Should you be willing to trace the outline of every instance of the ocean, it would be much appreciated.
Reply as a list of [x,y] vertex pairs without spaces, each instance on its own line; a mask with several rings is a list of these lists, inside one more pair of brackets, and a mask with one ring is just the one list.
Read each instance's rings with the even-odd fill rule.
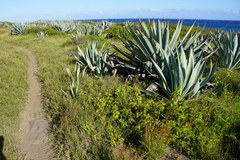
[[[183,25],[187,26],[191,26],[194,22],[196,27],[197,26],[212,29],[216,29],[223,30],[227,31],[240,32],[240,21],[230,20],[211,20],[193,19],[183,19]],[[110,21],[116,23],[127,22],[125,21],[133,22],[146,21],[150,21],[154,20],[156,21],[159,19],[88,19],[84,20],[78,20],[81,21],[91,21],[96,22],[104,20]],[[159,20],[165,21],[165,20],[176,25],[179,20],[177,19],[161,19]]]

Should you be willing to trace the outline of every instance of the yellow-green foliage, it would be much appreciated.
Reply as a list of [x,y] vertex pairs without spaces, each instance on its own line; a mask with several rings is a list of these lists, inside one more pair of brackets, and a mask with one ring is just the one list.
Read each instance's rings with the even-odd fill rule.
[[[98,115],[100,120],[105,120],[109,118],[108,121],[113,123],[114,128],[120,128],[120,132],[122,132],[122,136],[129,141],[131,141],[134,143],[139,143],[142,138],[144,130],[147,126],[158,126],[160,123],[160,119],[161,113],[164,109],[164,103],[161,101],[156,101],[142,97],[139,90],[137,86],[132,87],[125,85],[118,88],[111,94],[107,93],[98,97],[94,99],[94,105],[96,105],[96,112]],[[115,145],[118,142],[112,141],[111,145]]]
[[130,35],[126,29],[127,28],[125,28],[121,25],[117,24],[117,25],[110,26],[110,27],[102,33],[106,34],[106,38],[111,39],[130,39],[131,36]]
[[228,90],[233,92],[237,94],[239,93],[240,89],[240,73],[236,71],[235,72],[224,70],[220,71],[217,71],[214,76],[214,80],[218,86],[223,86],[223,87],[225,86]]
[[[200,30],[202,34],[206,39],[206,37],[210,37],[211,32],[215,32],[217,30],[215,29],[209,29],[203,28],[205,29],[198,27],[196,27],[196,24],[191,31],[190,34],[194,34],[197,30],[199,32]],[[180,38],[183,38],[184,36],[190,28],[192,26],[183,26],[180,34]],[[175,24],[170,24],[170,25],[171,30],[170,28],[171,35],[173,33],[176,28],[177,25]]]
[[174,140],[173,144],[179,148],[184,149],[185,152],[193,157],[203,159],[238,159],[240,155],[240,136],[239,132],[240,120],[240,97],[234,95],[233,93],[225,91],[220,97],[213,95],[208,95],[204,98],[199,101],[193,102],[178,102],[173,98],[166,115],[167,122],[171,122],[172,126],[173,126],[171,136]]
[[97,23],[90,21],[82,21],[82,23],[90,24],[91,25],[95,25]]
[[[79,94],[74,103],[70,103],[75,106],[68,106],[66,114],[61,120],[61,134],[56,136],[63,138],[65,135],[71,139],[74,137],[75,141],[70,142],[66,139],[62,139],[61,143],[65,145],[67,150],[76,151],[69,156],[74,157],[79,157],[89,159],[93,158],[96,159],[111,159],[115,148],[123,144],[123,145],[132,146],[137,149],[144,148],[147,150],[148,157],[156,158],[164,155],[167,144],[167,137],[156,137],[156,132],[161,135],[165,134],[161,128],[160,117],[164,109],[165,102],[145,98],[141,96],[140,92],[137,86],[131,87],[127,85],[121,85],[121,83],[115,83],[119,80],[113,78],[101,79],[95,79],[87,76],[87,77],[82,78],[82,85]],[[148,132],[148,136],[144,134],[144,131],[149,129],[150,126],[154,126],[155,130],[155,134]],[[153,136],[159,140],[158,142],[149,139],[149,136]],[[157,154],[151,150],[154,149],[161,151]],[[71,132],[62,132],[67,130]],[[79,149],[84,147],[84,150]]]

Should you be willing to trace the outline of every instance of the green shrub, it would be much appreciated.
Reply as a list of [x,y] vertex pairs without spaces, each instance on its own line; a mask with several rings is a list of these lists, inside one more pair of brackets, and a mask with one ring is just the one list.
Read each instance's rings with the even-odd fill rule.
[[213,78],[215,83],[217,83],[218,86],[226,86],[228,90],[233,92],[237,94],[239,93],[240,89],[240,73],[236,71],[235,72],[231,72],[226,70],[220,70],[216,72]]
[[40,32],[44,32],[48,34],[49,36],[56,35],[66,35],[66,33],[52,29],[53,28],[46,28],[34,27],[30,27],[32,28],[28,28],[27,31],[28,34],[35,34],[35,35],[39,33]]
[[[205,38],[210,37],[211,32],[213,32],[217,30],[215,29],[208,29],[204,28],[204,29],[196,26],[194,27],[193,28],[190,33],[192,36],[195,32],[200,31],[201,31],[201,35],[205,37]],[[191,27],[192,26],[184,26],[183,25],[182,30],[180,34],[180,38],[183,38]],[[171,24],[170,22],[170,33],[172,34],[176,28],[177,25],[175,24]]]
[[120,25],[112,25],[114,26],[110,26],[109,29],[108,29],[102,33],[106,34],[106,38],[111,39],[117,39],[121,38],[126,39],[131,39],[131,37],[127,30],[122,26]]
[[176,140],[172,143],[177,147],[184,150],[188,154],[195,158],[206,159],[235,159],[239,157],[240,143],[240,138],[238,130],[240,118],[239,116],[240,112],[240,106],[239,108],[240,101],[239,97],[234,96],[233,94],[228,92],[224,92],[221,97],[217,98],[216,96],[208,96],[199,101],[193,102],[177,102],[173,99],[168,111],[166,115],[167,121],[171,123],[173,127],[171,137]]
[[100,36],[86,35],[88,36],[78,37],[77,39],[65,42],[63,45],[63,46],[70,45],[77,45],[81,48],[85,48],[87,47],[89,43],[93,42],[97,42],[98,44],[98,49],[101,49],[101,45],[102,47],[105,43],[105,45],[104,49],[109,49],[110,45],[110,42],[102,37]]
[[[131,141],[135,143],[139,143],[139,137],[143,137],[144,129],[148,126],[154,125],[156,126],[160,124],[160,119],[161,113],[164,109],[164,101],[155,101],[151,99],[146,99],[142,97],[140,92],[137,86],[132,87],[127,85],[120,86],[122,87],[116,89],[113,95],[104,95],[96,99],[97,111],[100,115],[99,119],[105,119],[111,116],[111,121],[114,121],[117,126],[121,128],[124,136],[129,142]],[[101,104],[102,101],[106,101],[105,102]]]
[[[163,155],[166,147],[167,141],[166,131],[161,128],[160,117],[164,109],[165,102],[145,98],[141,96],[138,86],[120,85],[112,77],[98,78],[93,78],[86,75],[80,80],[79,93],[74,101],[67,103],[74,106],[68,106],[65,113],[60,120],[62,130],[58,136],[62,141],[59,142],[63,144],[65,149],[71,151],[75,151],[69,155],[72,159],[79,157],[86,159],[111,159],[114,153],[113,152],[116,148],[123,144],[129,148],[137,148],[134,150],[141,150],[139,153],[147,152],[148,156],[151,157],[157,158],[157,156]],[[149,126],[154,126],[154,133],[150,133]],[[159,139],[159,142],[149,138],[149,136],[154,137]],[[66,139],[74,139],[71,143]],[[166,136],[159,137],[156,133]],[[161,151],[157,155],[155,151]]]
[[[121,85],[121,82],[117,78],[111,77],[99,77],[97,78],[86,75],[80,79],[79,92],[75,99],[67,97],[57,98],[56,100],[59,105],[54,112],[55,116],[55,136],[60,152],[58,156],[70,159],[109,159],[111,152],[111,148],[108,133],[106,131],[107,128],[106,125],[111,122],[104,121],[102,125],[97,118],[96,109],[97,104],[94,104],[96,98],[104,94],[111,92]],[[67,84],[68,79],[62,83]]]
[[90,24],[91,25],[95,25],[97,23],[90,21],[82,21],[82,23]]
[[165,104],[163,100],[157,100],[149,99],[142,97],[137,85],[131,86],[127,85],[123,85],[115,90],[112,94],[103,94],[98,97],[94,98],[94,105],[96,109],[96,113],[100,124],[103,124],[107,122],[106,128],[109,138],[111,146],[115,147],[123,143],[128,146],[131,146],[139,150],[139,153],[143,153],[147,155],[148,158],[159,158],[165,155],[165,151],[170,141],[167,135],[170,131],[170,128],[162,125],[161,120],[161,116],[165,108]]

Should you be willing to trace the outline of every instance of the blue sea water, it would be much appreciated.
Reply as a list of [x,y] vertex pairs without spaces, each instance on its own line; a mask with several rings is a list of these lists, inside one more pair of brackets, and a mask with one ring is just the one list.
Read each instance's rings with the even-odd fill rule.
[[[187,26],[191,26],[194,22],[196,27],[197,26],[212,29],[216,29],[223,30],[227,31],[240,32],[240,21],[226,20],[210,20],[192,19],[184,19],[183,21],[183,25]],[[90,19],[86,20],[79,20],[82,21],[91,21],[96,22],[100,21],[105,20],[117,23],[126,22],[126,21],[133,22],[146,21],[159,20],[157,19]],[[165,21],[166,20],[171,23],[178,24],[176,23],[180,20],[176,19],[159,19],[163,21]]]

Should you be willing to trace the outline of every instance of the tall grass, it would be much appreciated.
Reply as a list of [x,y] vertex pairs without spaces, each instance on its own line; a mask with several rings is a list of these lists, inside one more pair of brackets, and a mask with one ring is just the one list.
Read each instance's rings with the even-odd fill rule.
[[15,49],[9,44],[0,40],[0,98],[0,136],[3,136],[5,140],[3,148],[3,154],[9,159],[16,159],[20,156],[18,148],[19,140],[19,124],[20,120],[18,116],[21,111],[25,105],[27,86],[26,77],[27,79],[27,64],[28,58],[24,53],[20,52]]

